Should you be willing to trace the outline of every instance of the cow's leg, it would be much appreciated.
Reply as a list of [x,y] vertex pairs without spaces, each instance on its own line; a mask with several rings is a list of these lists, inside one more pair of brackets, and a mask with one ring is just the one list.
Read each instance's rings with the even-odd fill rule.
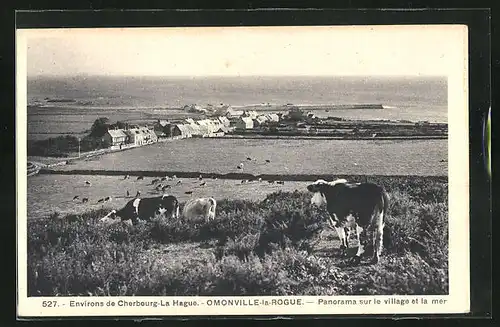
[[353,264],[357,264],[361,261],[361,257],[364,252],[365,252],[366,238],[366,231],[360,226],[356,224],[355,226],[356,230],[356,235],[358,243],[358,249],[356,255],[352,258],[352,262]]
[[335,229],[339,237],[341,245],[340,246],[340,255],[342,256],[346,256],[347,252],[347,240],[345,231],[344,227],[335,227]]
[[380,213],[377,222],[373,237],[373,253],[372,262],[373,264],[377,264],[379,262],[381,253],[382,252],[383,242],[383,232],[384,228],[383,213]]

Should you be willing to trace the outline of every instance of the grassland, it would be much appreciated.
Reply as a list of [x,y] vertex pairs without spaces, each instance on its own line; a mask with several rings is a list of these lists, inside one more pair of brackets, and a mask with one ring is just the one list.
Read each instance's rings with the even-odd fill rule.
[[[160,143],[74,162],[69,165],[57,167],[58,170],[157,171],[161,172],[178,171],[225,174],[229,173],[270,174],[322,174],[337,173],[358,175],[363,174],[386,175],[400,175],[447,176],[448,140],[404,140],[400,141],[380,140],[320,140],[232,139],[184,139],[171,142]],[[244,162],[244,169],[240,170],[236,167],[240,162]],[[248,156],[253,161],[246,161]]]
[[[208,222],[157,221],[134,227],[124,225],[102,226],[96,223],[99,217],[108,212],[104,209],[92,210],[79,214],[57,215],[28,220],[28,292],[29,296],[68,295],[279,295],[416,294],[448,294],[448,186],[446,178],[422,177],[382,177],[370,179],[383,185],[390,194],[391,202],[387,222],[385,248],[380,266],[373,266],[363,263],[354,267],[348,266],[345,258],[338,257],[338,240],[334,234],[322,241],[317,242],[325,216],[324,209],[311,207],[309,203],[310,194],[298,191],[275,191],[262,200],[219,199],[216,220]],[[351,181],[360,180],[358,176],[350,176]]]

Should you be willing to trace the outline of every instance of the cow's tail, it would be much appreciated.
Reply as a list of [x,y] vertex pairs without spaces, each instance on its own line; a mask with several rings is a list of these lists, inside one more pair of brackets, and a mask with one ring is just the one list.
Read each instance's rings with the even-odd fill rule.
[[383,208],[383,212],[384,218],[387,215],[389,206],[390,199],[388,193],[384,190],[382,190]]
[[390,202],[390,198],[388,193],[384,190],[382,190],[383,206],[383,219],[382,223],[384,224],[383,233],[383,244],[384,248],[389,249],[392,245],[392,230],[391,226],[386,224],[388,211]]

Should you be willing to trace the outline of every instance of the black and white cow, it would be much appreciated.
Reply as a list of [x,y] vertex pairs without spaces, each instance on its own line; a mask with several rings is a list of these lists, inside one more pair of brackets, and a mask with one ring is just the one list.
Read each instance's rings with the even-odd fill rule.
[[116,216],[120,217],[123,222],[130,222],[135,225],[140,221],[148,221],[158,215],[162,215],[176,219],[179,217],[179,203],[176,197],[172,195],[162,195],[162,196],[146,198],[136,198],[127,202],[123,208],[119,210],[113,210],[107,215],[101,219],[102,223],[115,218]]
[[372,263],[378,263],[383,245],[384,217],[387,213],[389,202],[389,196],[381,186],[371,183],[349,183],[344,179],[339,179],[332,182],[327,182],[323,180],[319,180],[307,186],[308,191],[315,193],[310,202],[318,206],[325,205],[329,214],[331,226],[335,229],[341,241],[341,249],[344,253],[348,246],[348,238],[346,234],[347,231],[355,231],[358,242],[358,250],[356,254],[352,259],[353,263],[359,263],[365,247],[369,238],[367,234],[371,234],[373,245],[373,254]]

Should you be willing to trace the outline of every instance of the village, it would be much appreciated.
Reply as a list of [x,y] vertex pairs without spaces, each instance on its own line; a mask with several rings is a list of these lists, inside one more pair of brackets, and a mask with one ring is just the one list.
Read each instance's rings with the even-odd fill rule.
[[[173,139],[219,137],[236,132],[266,126],[277,126],[283,114],[281,113],[275,113],[259,114],[255,111],[240,111],[234,110],[229,107],[223,115],[212,114],[202,119],[185,118],[187,119],[167,121],[159,119],[155,122],[144,126],[132,125],[126,129],[115,128],[109,129],[102,139],[105,146],[111,149],[121,149],[133,146],[140,146],[155,143],[167,139],[171,140]],[[185,109],[189,112],[200,113],[202,109],[195,105]]]
[[317,137],[324,137],[348,139],[405,138],[446,138],[448,131],[447,124],[423,122],[376,120],[349,120],[337,117],[318,118],[313,112],[304,110],[298,106],[289,106],[288,110],[279,112],[248,110],[235,110],[229,106],[219,107],[215,110],[209,110],[198,105],[184,106],[185,112],[201,115],[201,119],[188,118],[172,120],[165,120],[159,119],[143,126],[131,125],[127,128],[117,128],[109,129],[102,139],[105,147],[111,149],[122,149],[150,144],[167,140],[191,138],[244,137],[270,137],[274,136]]

